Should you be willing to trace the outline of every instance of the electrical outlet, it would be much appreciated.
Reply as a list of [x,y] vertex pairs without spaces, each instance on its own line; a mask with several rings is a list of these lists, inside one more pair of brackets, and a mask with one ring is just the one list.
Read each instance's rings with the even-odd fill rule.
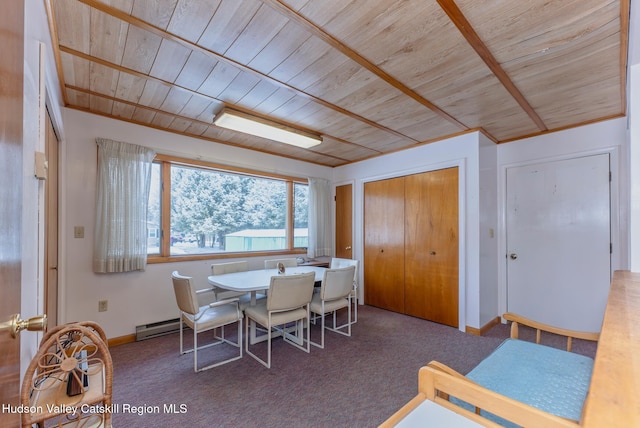
[[100,302],[99,300],[98,310],[99,312],[103,312],[107,311],[108,307],[108,301],[106,300],[101,300]]

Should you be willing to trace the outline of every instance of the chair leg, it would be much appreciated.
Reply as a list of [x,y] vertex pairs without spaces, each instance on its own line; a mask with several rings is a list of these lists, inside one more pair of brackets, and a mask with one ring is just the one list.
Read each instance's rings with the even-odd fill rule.
[[194,372],[198,373],[197,362],[198,347],[197,344],[197,324],[195,324],[193,329],[194,341],[194,346],[193,350],[194,356]]
[[356,293],[354,295],[354,303],[353,301],[354,309],[354,318],[353,323],[357,323],[358,313],[358,303],[357,290]]
[[183,323],[182,314],[180,314],[180,323],[179,327],[180,337],[180,355],[182,355],[184,354],[183,349]]
[[[333,311],[333,323],[332,327],[326,327],[326,329],[345,336],[351,336],[351,326],[353,322],[351,318],[351,300],[346,307],[348,312],[347,315],[347,322],[337,327],[337,311]],[[347,332],[343,331],[346,326]],[[350,301],[350,295],[349,298]]]
[[[262,360],[262,359],[252,352],[250,351],[249,346],[249,328],[252,321],[250,317],[246,317],[245,324],[245,353],[251,356],[263,365],[268,368],[270,368],[271,358],[271,328],[267,328],[268,342],[267,346],[268,352],[267,361]],[[253,322],[255,323],[255,319]]]
[[353,296],[354,316],[353,323],[357,323],[358,311],[358,294],[357,285],[356,287],[354,282]]

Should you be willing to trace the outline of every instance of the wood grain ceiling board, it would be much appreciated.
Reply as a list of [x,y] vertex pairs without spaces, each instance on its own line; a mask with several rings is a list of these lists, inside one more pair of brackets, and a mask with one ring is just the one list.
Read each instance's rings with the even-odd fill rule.
[[68,103],[68,107],[73,107],[81,110],[88,111],[90,106],[89,98],[89,94],[71,89],[66,89],[66,95]]
[[277,36],[282,28],[288,23],[288,19],[267,6],[258,2],[260,5],[251,19],[239,35],[224,53],[225,56],[243,64],[248,64]]
[[[69,107],[187,135],[330,166],[341,165],[477,129],[499,142],[624,114],[627,40],[629,0],[532,0],[520,2],[500,0],[45,0],[51,6],[64,99]],[[325,134],[325,143],[308,151],[217,128],[211,124],[215,115],[226,106]]]
[[443,136],[454,134],[460,131],[459,127],[452,123],[443,119],[438,115],[424,106],[419,104],[413,99],[398,95],[397,99],[391,100],[387,103],[376,104],[372,101],[369,109],[361,112],[364,116],[372,118],[381,124],[390,128],[396,129],[414,140],[420,142],[445,137]]
[[[73,48],[75,50],[86,53],[90,53],[91,39],[91,34],[88,30],[90,22],[92,9],[88,6],[73,0],[58,0],[53,2],[53,11],[56,27],[58,40],[60,44]],[[68,18],[73,16],[73,20]]]
[[[511,137],[515,132],[533,133],[537,130],[536,126],[499,82],[435,1],[429,2],[394,2],[387,11],[383,12],[388,3],[367,1],[368,8],[355,8],[348,21],[356,21],[356,25],[348,25],[346,17],[338,16],[326,24],[324,28],[339,40],[348,40],[349,45],[384,70],[469,127],[484,127],[487,132],[498,139]],[[497,127],[493,124],[500,122],[505,110],[510,111],[510,120],[501,127]]]
[[[620,57],[621,26],[620,19],[620,2],[591,0],[539,3],[517,2],[501,7],[490,1],[468,1],[460,1],[460,7],[516,84],[550,128],[561,128],[577,122],[584,122],[618,114],[624,111],[623,101],[620,97],[620,63],[625,60]],[[502,16],[507,25],[499,26],[494,17],[496,13]],[[508,34],[519,34],[516,38]]]
[[207,27],[210,21],[221,2],[221,0],[186,1],[182,0],[177,3],[170,21],[166,28],[166,30],[194,43],[196,43]]
[[182,68],[180,73],[174,82],[178,85],[195,91],[197,91],[208,77],[211,71],[218,62],[216,59],[199,52],[192,52]]
[[331,155],[349,161],[355,161],[360,159],[373,157],[381,154],[380,152],[369,148],[353,144],[335,140],[329,137],[329,138],[324,139],[321,145],[314,147],[315,152]]
[[114,102],[113,107],[111,113],[115,118],[121,118],[131,120],[135,111],[136,107],[132,105],[119,102]]
[[[82,0],[82,1],[90,4],[94,6],[94,7],[98,7],[102,10],[108,11],[108,8],[106,8],[99,3],[93,0]],[[237,72],[237,70],[232,70],[235,68],[234,65],[229,66],[226,62],[227,69]],[[120,14],[109,12],[109,13],[124,19],[125,17]],[[148,29],[149,28],[148,24],[143,24],[140,28]],[[375,122],[367,122],[371,125],[375,125]],[[217,83],[220,83],[221,79],[216,79]],[[206,81],[204,85],[200,87],[203,88],[206,86]],[[154,34],[158,34],[158,31],[155,31]],[[202,91],[206,93],[208,91]],[[349,113],[344,111],[343,113]],[[130,22],[135,22],[134,20]],[[210,77],[211,79],[211,74]]]
[[100,113],[106,115],[111,115],[112,110],[114,101],[113,100],[93,95],[89,95],[89,109],[93,112]]
[[154,60],[153,65],[149,73],[150,75],[169,82],[174,82],[187,62],[192,51],[181,45],[172,41],[164,39],[161,43]]
[[61,63],[61,67],[64,73],[66,84],[73,86],[80,87],[88,89],[90,86],[90,67],[91,63],[85,59],[62,52],[60,55]]
[[245,28],[249,23],[257,11],[263,5],[259,1],[253,0],[244,1],[228,0],[222,0],[211,19],[207,27],[199,39],[198,44],[209,50],[217,53],[224,54],[227,50],[240,35]]
[[118,80],[115,97],[127,101],[137,103],[141,98],[147,79],[142,77],[125,73],[120,73]]
[[94,92],[105,94],[109,96],[113,96],[115,95],[118,82],[119,71],[113,69],[96,63],[91,63],[89,70],[89,78],[90,82],[89,89]]
[[178,0],[146,0],[142,1],[138,0],[134,0],[133,7],[131,14],[140,19],[161,28],[166,28],[172,16]]
[[248,62],[248,66],[267,75],[271,72],[299,49],[312,37],[309,33],[294,22],[287,21],[285,25],[266,46],[265,46]]

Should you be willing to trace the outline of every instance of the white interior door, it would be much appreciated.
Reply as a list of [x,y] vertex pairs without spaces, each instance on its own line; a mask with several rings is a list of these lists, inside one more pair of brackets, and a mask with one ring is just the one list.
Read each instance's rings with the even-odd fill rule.
[[511,168],[507,169],[507,204],[506,211],[507,247],[507,310],[555,326],[586,331],[600,331],[611,278],[610,263],[610,191],[609,154],[596,155]]

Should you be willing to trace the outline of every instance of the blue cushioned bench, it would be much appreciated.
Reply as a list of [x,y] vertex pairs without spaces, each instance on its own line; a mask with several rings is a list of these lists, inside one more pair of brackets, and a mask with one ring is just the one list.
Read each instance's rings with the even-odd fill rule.
[[[599,336],[595,333],[583,333],[561,329],[535,322],[513,314],[505,314],[505,318],[512,321],[511,338],[505,341],[464,377],[487,389],[554,415],[576,422],[580,421],[583,406],[587,396],[594,364],[594,360],[586,356],[569,352],[571,348],[571,338],[576,337],[595,341]],[[567,351],[540,344],[540,331],[548,331],[565,336],[568,338]],[[530,326],[537,329],[536,343],[518,339],[518,323]],[[483,416],[505,426],[514,426],[501,418],[482,411]],[[472,408],[466,403],[453,397],[449,401],[467,408]]]
[[[388,428],[414,420],[410,416],[426,401],[431,401],[440,406],[462,415],[479,426],[530,426],[550,428],[578,428],[581,423],[582,410],[590,386],[594,362],[592,358],[570,352],[573,339],[599,341],[599,333],[581,332],[563,329],[533,321],[512,313],[506,313],[502,317],[511,322],[511,338],[505,341],[465,376],[438,361],[432,361],[419,370],[418,394],[379,427]],[[567,341],[566,351],[540,344],[542,331],[565,337]],[[525,325],[536,330],[536,343],[518,340],[518,325]],[[430,417],[425,416],[415,424],[406,426],[421,426],[427,423]]]
[[[552,414],[575,421],[579,421],[590,383],[594,360],[589,357],[534,343],[515,339],[507,339],[486,358],[466,375],[467,378],[488,389]],[[486,415],[486,417],[504,425],[509,425],[499,418]],[[458,401],[452,398],[452,402]]]

